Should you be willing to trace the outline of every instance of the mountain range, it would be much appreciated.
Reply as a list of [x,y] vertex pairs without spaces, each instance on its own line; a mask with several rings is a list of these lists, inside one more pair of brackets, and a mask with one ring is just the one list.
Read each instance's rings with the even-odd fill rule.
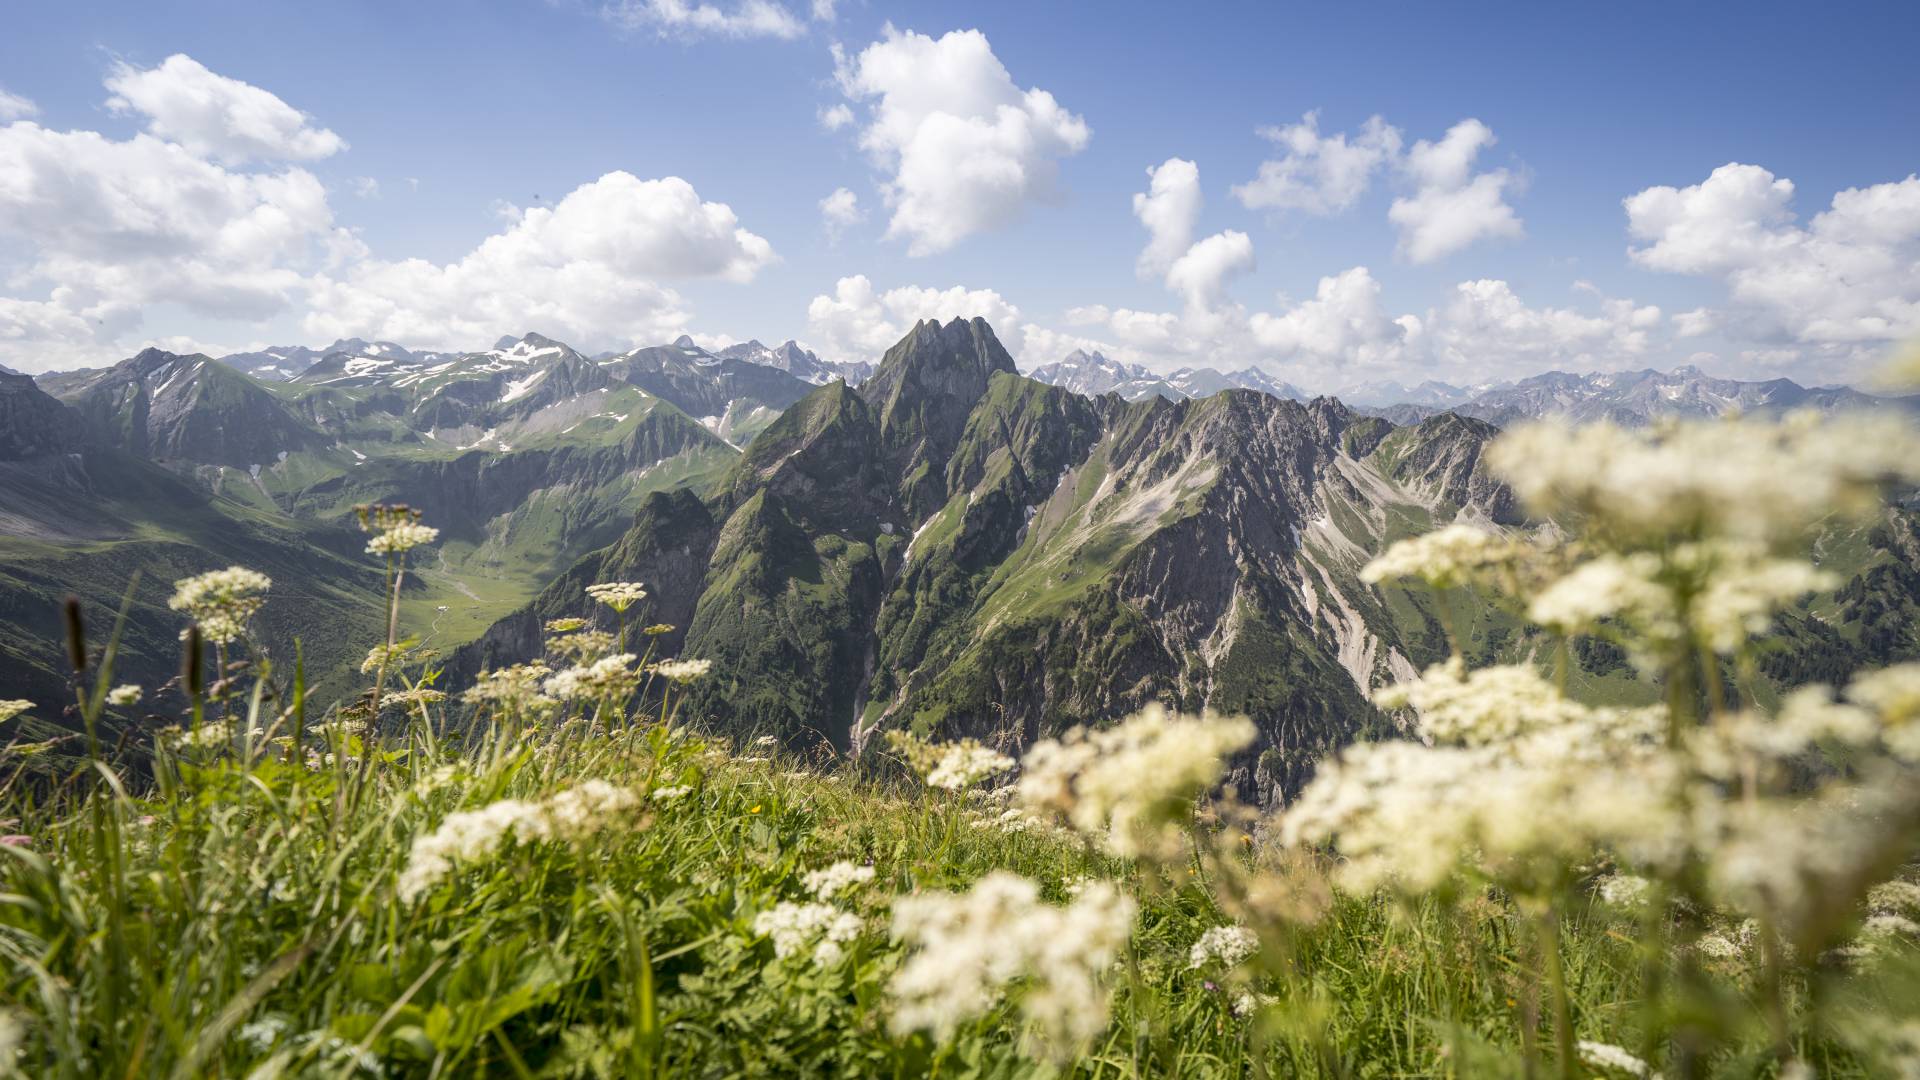
[[[421,507],[442,538],[409,576],[402,626],[442,650],[455,688],[482,668],[537,657],[545,620],[591,612],[583,588],[608,579],[647,583],[646,621],[672,624],[663,647],[715,662],[687,704],[725,729],[854,751],[888,728],[1024,742],[1076,722],[1097,722],[1154,700],[1252,715],[1261,737],[1235,781],[1266,796],[1292,789],[1326,750],[1392,724],[1367,694],[1445,655],[1439,612],[1424,594],[1361,584],[1357,570],[1393,540],[1461,519],[1519,533],[1551,525],[1524,520],[1480,456],[1504,423],[1551,413],[1644,423],[1661,416],[1872,404],[1858,392],[1709,379],[1698,372],[1550,375],[1474,392],[1448,411],[1416,403],[1363,407],[1305,395],[1254,370],[1159,375],[1082,353],[1023,376],[984,320],[919,323],[867,372],[824,364],[792,343],[706,351],[689,339],[593,357],[534,333],[467,354],[419,353],[391,343],[340,342],[285,380],[260,380],[221,360],[148,350],[108,368],[30,378],[0,371],[0,679],[10,693],[55,703],[65,694],[56,602],[72,590],[98,612],[114,608],[137,572],[123,661],[128,676],[159,687],[177,667],[171,580],[237,561],[276,579],[260,628],[277,656],[292,656],[296,634],[312,681],[328,696],[351,692],[359,659],[380,633],[380,569],[360,553],[353,505],[394,500]],[[1896,505],[1874,526],[1823,541],[1823,556],[1846,585],[1786,619],[1762,668],[1778,688],[1920,650],[1920,535],[1911,510]],[[1476,658],[1522,658],[1546,647],[1495,606],[1468,602],[1459,621]],[[1582,644],[1574,690],[1597,700],[1645,701],[1655,692],[1603,645]]]

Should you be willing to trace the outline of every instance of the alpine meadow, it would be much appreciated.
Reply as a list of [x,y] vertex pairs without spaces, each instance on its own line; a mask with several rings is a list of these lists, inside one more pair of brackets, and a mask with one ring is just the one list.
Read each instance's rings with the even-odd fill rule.
[[1920,163],[1920,14],[1900,4],[1306,9],[769,0],[551,0],[543,4],[259,4],[224,12],[110,0],[12,11],[0,53],[0,1079],[821,1077],[1570,1080],[1920,1078]]

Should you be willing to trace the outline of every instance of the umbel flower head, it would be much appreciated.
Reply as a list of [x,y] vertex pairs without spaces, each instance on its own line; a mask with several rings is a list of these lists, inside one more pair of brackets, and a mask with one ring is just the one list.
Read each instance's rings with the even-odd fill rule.
[[177,581],[174,594],[169,601],[170,609],[188,614],[199,626],[203,637],[216,644],[228,644],[242,635],[247,621],[264,603],[272,581],[265,575],[240,566],[233,566],[224,570],[212,571]]
[[1363,567],[1359,575],[1362,581],[1374,585],[1386,580],[1416,578],[1435,588],[1481,585],[1513,589],[1526,562],[1541,555],[1535,548],[1474,525],[1457,522],[1430,533],[1394,542],[1383,554]]
[[407,864],[396,884],[401,901],[412,902],[461,866],[484,862],[510,843],[566,842],[579,844],[626,823],[641,800],[633,791],[595,778],[536,802],[514,799],[500,800],[481,809],[452,813],[435,829],[414,839]]
[[1825,418],[1801,413],[1780,421],[1735,420],[1673,423],[1634,431],[1603,422],[1575,427],[1559,422],[1539,422],[1513,427],[1487,448],[1486,459],[1527,506],[1544,516],[1585,520],[1598,538],[1635,545],[1710,536],[1773,545],[1797,539],[1810,526],[1832,513],[1855,516],[1878,509],[1883,487],[1890,482],[1920,480],[1920,440],[1911,424],[1896,416],[1860,413]]
[[1014,760],[970,738],[948,743],[931,743],[906,731],[896,730],[885,733],[888,743],[924,781],[930,787],[956,791],[965,789],[1015,767]]
[[1083,834],[1101,839],[1112,852],[1125,856],[1166,856],[1178,851],[1194,799],[1221,782],[1227,757],[1252,743],[1256,730],[1246,717],[1225,718],[1209,714],[1198,717],[1175,714],[1156,704],[1107,729],[1073,728],[1057,740],[1039,741],[1025,756],[1017,794],[1031,808],[1058,813]]
[[417,547],[434,542],[439,534],[439,530],[419,524],[424,511],[402,504],[364,504],[355,507],[361,530],[375,534],[366,547],[367,553],[389,555],[403,553]]
[[609,582],[588,586],[585,591],[590,598],[611,608],[616,612],[623,613],[635,603],[645,598],[647,593],[642,583],[636,582]]
[[1037,883],[1004,871],[995,871],[964,894],[934,893],[900,897],[893,906],[893,933],[913,950],[889,984],[896,1005],[890,1022],[897,1033],[928,1030],[944,1041],[959,1025],[988,1011],[1010,983],[1025,976],[1030,984],[1020,1000],[1021,1011],[1045,1040],[1044,1050],[1055,1059],[1068,1060],[1108,1026],[1108,996],[1101,979],[1127,944],[1136,908],[1134,902],[1105,881],[1090,884],[1064,909],[1041,902]]
[[648,667],[650,672],[677,684],[687,684],[706,676],[711,669],[712,661],[708,659],[674,659],[657,662]]

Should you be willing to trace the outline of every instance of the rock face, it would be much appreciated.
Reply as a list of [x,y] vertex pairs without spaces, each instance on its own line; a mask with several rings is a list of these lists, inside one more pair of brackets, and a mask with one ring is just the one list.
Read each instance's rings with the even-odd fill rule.
[[40,389],[31,377],[0,367],[0,460],[21,460],[71,452],[81,447],[81,436],[77,416],[67,407]]
[[147,458],[244,467],[273,462],[280,454],[317,445],[324,441],[268,390],[246,376],[200,354],[184,356],[150,348],[108,369],[48,377],[43,384],[78,412],[88,442]]
[[654,500],[618,544],[592,556],[455,661],[469,668],[535,656],[539,619],[589,611],[582,592],[590,581],[662,574],[658,606],[643,617],[684,626],[683,654],[713,660],[713,676],[693,686],[686,707],[733,732],[852,750],[896,725],[944,737],[1003,736],[1023,744],[1071,724],[1109,721],[1150,701],[1247,713],[1257,721],[1261,743],[1238,765],[1237,782],[1270,796],[1294,789],[1318,756],[1386,720],[1367,703],[1367,690],[1445,654],[1433,615],[1409,594],[1388,599],[1358,581],[1357,569],[1391,539],[1462,517],[1501,529],[1515,523],[1510,496],[1479,463],[1491,425],[1451,416],[1403,429],[1325,398],[1303,403],[1240,388],[1202,399],[1089,397],[1021,376],[984,321],[917,324],[857,392],[836,381],[810,392],[751,442],[708,500]]

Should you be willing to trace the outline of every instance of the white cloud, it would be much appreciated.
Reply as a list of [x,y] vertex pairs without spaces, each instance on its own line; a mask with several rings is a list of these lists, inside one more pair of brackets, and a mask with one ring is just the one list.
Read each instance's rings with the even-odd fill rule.
[[828,131],[835,131],[854,123],[855,117],[850,107],[843,103],[820,109],[818,116],[821,126]]
[[4,88],[0,88],[0,122],[31,118],[39,114],[40,110],[36,104],[28,98],[7,92]]
[[1525,234],[1522,222],[1505,200],[1518,181],[1505,168],[1474,174],[1471,168],[1480,151],[1496,141],[1491,129],[1474,118],[1456,123],[1438,143],[1421,140],[1408,152],[1402,168],[1418,187],[1413,195],[1394,199],[1388,217],[1400,230],[1400,253],[1414,263],[1428,263],[1457,252],[1484,238],[1517,238]]
[[1426,323],[1434,362],[1454,371],[1471,371],[1479,374],[1528,375],[1553,367],[1614,368],[1642,360],[1649,347],[1651,333],[1661,322],[1660,308],[1618,299],[1604,299],[1596,315],[1565,308],[1536,308],[1527,306],[1504,280],[1482,280],[1460,282],[1440,308],[1430,313]]
[[1920,177],[1841,191],[1806,227],[1796,224],[1790,205],[1795,185],[1757,166],[1733,163],[1717,168],[1704,182],[1684,188],[1653,186],[1624,200],[1630,234],[1643,245],[1629,249],[1632,260],[1651,269],[1717,278],[1724,284],[1737,318],[1729,321],[1759,341],[1786,341],[1828,350],[1828,355],[1857,363],[1883,344],[1920,334]]
[[1720,321],[1718,312],[1703,307],[1677,313],[1673,317],[1676,335],[1681,338],[1687,338],[1705,335],[1719,328]]
[[1197,164],[1175,157],[1148,169],[1149,191],[1133,195],[1133,213],[1147,230],[1150,238],[1136,265],[1136,272],[1143,278],[1163,276],[1191,245],[1202,203]]
[[1315,296],[1278,315],[1254,313],[1249,326],[1254,340],[1271,359],[1307,364],[1380,366],[1402,362],[1421,335],[1422,322],[1411,314],[1391,318],[1381,304],[1381,286],[1362,265],[1319,280]]
[[887,236],[907,240],[909,253],[918,256],[943,252],[973,233],[1004,226],[1017,219],[1027,204],[1053,195],[1059,160],[1082,150],[1091,136],[1087,125],[1040,88],[1020,91],[979,30],[953,31],[938,39],[887,27],[882,38],[851,58],[837,52],[837,80],[849,100],[871,103],[871,117],[859,140],[877,166],[890,174],[883,188],[892,213]]
[[310,118],[265,89],[215,73],[184,54],[174,54],[153,69],[141,69],[117,62],[105,83],[113,95],[106,104],[118,113],[136,113],[146,118],[146,130],[155,137],[180,144],[194,154],[233,164],[251,160],[311,160],[325,158],[346,148],[346,143],[332,131],[312,126]]
[[875,361],[921,319],[986,318],[1010,352],[1018,358],[1024,345],[1020,310],[993,290],[956,287],[941,290],[907,285],[878,293],[864,274],[838,279],[833,294],[814,296],[808,307],[808,344],[829,359],[845,361],[864,360]]
[[1227,230],[1195,242],[1166,272],[1167,285],[1182,296],[1191,312],[1211,312],[1226,305],[1225,286],[1228,280],[1251,271],[1256,266],[1250,237],[1238,231]]
[[812,0],[811,7],[811,15],[813,20],[817,22],[830,23],[836,19],[836,0]]
[[349,182],[353,192],[357,197],[365,199],[374,199],[380,196],[380,185],[376,178],[362,176],[354,178]]
[[1299,210],[1323,216],[1347,210],[1366,191],[1376,170],[1398,157],[1403,140],[1400,131],[1376,115],[1368,119],[1351,143],[1344,133],[1322,137],[1318,131],[1318,111],[1309,111],[1298,124],[1260,129],[1259,134],[1286,152],[1283,158],[1261,162],[1256,178],[1231,190],[1248,209]]
[[305,270],[354,253],[358,241],[334,225],[323,187],[310,173],[296,167],[277,173],[236,172],[197,156],[181,146],[143,134],[121,142],[87,131],[59,132],[22,121],[0,128],[0,245],[24,253],[12,283],[19,289],[44,289],[44,299],[9,298],[0,317],[0,350],[11,356],[10,366],[42,369],[113,340],[138,325],[144,307],[172,303],[213,318],[263,319],[283,311],[297,298]]
[[771,0],[742,0],[732,6],[685,0],[615,0],[603,8],[604,17],[628,30],[651,29],[662,35],[711,36],[734,38],[769,37],[783,39],[797,38],[805,34],[805,26],[788,8]]
[[837,240],[846,229],[865,219],[865,213],[859,206],[856,194],[846,187],[840,187],[821,200],[818,204],[830,241]]
[[517,220],[457,262],[441,265],[418,259],[361,261],[337,277],[322,274],[313,284],[305,328],[314,337],[363,336],[445,347],[468,347],[499,335],[535,329],[590,347],[654,340],[680,332],[689,316],[681,297],[655,279],[719,278],[744,283],[775,258],[767,241],[741,227],[730,207],[702,200],[690,183],[676,177],[645,181],[624,172],[612,172],[574,190],[553,206],[521,210]]

